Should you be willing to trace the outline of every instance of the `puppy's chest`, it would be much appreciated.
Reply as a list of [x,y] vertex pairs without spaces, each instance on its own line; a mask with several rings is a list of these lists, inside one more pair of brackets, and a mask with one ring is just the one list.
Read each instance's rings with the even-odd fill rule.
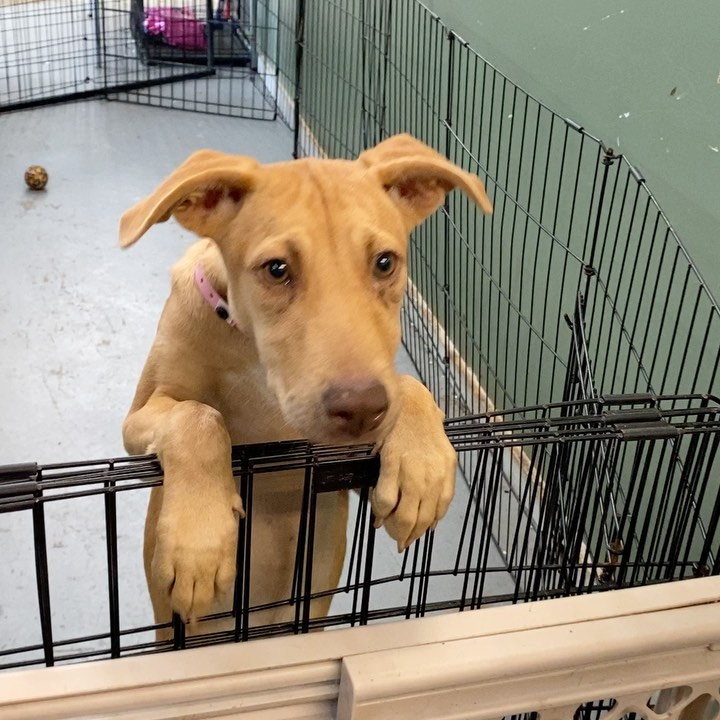
[[275,396],[267,387],[262,374],[255,372],[229,372],[224,373],[217,387],[217,400],[216,405],[222,414],[233,444],[267,442],[294,438],[295,436],[286,424]]

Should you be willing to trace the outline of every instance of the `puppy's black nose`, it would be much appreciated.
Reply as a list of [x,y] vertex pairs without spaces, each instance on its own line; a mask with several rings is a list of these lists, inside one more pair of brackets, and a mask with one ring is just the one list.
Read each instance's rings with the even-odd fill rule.
[[375,379],[357,379],[351,381],[333,384],[324,392],[322,400],[328,416],[336,430],[353,437],[358,437],[376,428],[383,421],[388,409],[388,397],[384,385]]

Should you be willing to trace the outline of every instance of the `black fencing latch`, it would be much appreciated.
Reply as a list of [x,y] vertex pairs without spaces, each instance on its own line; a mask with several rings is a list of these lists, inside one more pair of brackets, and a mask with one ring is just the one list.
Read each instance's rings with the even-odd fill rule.
[[23,463],[25,464],[4,465],[0,466],[0,513],[8,511],[23,509],[33,505],[38,488],[39,469],[37,463]]
[[378,456],[371,456],[360,460],[341,461],[330,464],[320,464],[315,468],[314,485],[317,492],[332,492],[340,490],[356,490],[374,487],[377,481],[380,467]]
[[630,408],[603,412],[603,418],[606,424],[610,425],[621,433],[624,440],[648,440],[671,439],[679,436],[679,430],[665,419],[658,408],[644,408],[640,409]]

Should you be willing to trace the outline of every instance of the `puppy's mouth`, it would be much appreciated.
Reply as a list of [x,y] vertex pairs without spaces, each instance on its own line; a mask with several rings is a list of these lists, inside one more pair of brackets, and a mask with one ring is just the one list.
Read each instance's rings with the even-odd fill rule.
[[384,439],[393,423],[395,417],[394,408],[391,407],[388,411],[378,413],[360,425],[344,420],[338,420],[324,416],[320,419],[316,418],[314,422],[302,423],[303,428],[298,428],[299,434],[314,444],[325,445],[376,445]]
[[358,434],[357,433],[344,431],[333,429],[329,429],[316,434],[314,438],[312,433],[308,439],[313,443],[327,445],[375,445],[385,434],[382,430],[382,423],[379,423],[377,427]]

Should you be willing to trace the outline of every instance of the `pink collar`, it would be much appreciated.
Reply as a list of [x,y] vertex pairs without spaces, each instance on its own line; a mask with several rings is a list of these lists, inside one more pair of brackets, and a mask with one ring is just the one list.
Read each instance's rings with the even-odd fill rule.
[[236,322],[231,316],[230,309],[227,303],[215,289],[205,273],[201,264],[197,264],[194,274],[195,281],[200,293],[206,302],[214,311],[218,317],[225,321],[232,327],[236,327]]

